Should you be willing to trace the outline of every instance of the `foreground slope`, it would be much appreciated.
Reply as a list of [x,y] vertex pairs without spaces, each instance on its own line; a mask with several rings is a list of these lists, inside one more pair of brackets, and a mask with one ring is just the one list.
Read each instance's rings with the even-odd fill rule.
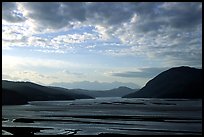
[[15,82],[3,80],[2,83],[2,103],[3,105],[18,104],[25,104],[25,102],[32,101],[39,101],[58,100],[66,100],[83,99],[94,98],[92,97],[87,95],[81,94],[76,94],[72,92],[67,91],[63,91],[55,89],[29,82]]
[[12,90],[4,89],[3,87],[2,92],[2,105],[6,104],[7,105],[17,105],[26,104],[27,102],[27,100],[25,96],[16,92]]
[[202,98],[202,69],[198,69],[189,67],[181,66],[183,67],[175,67],[161,73],[147,83],[143,88],[136,92],[135,92],[122,97],[127,98]]

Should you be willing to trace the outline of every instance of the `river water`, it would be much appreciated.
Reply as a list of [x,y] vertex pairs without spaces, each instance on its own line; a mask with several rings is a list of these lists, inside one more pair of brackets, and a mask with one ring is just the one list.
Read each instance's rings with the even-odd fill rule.
[[4,135],[7,130],[11,133],[7,128],[38,128],[42,128],[32,134],[36,135],[67,135],[71,134],[78,135],[88,135],[111,134],[143,135],[193,135],[202,135],[202,100],[182,99],[166,99],[144,98],[126,98],[112,97],[110,98],[82,99],[67,101],[33,101],[26,105],[2,106],[2,124]]

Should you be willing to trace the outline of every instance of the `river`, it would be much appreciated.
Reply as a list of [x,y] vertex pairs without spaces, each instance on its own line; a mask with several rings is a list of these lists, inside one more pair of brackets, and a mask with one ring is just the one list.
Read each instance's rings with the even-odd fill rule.
[[17,132],[29,131],[30,134],[39,135],[90,135],[109,134],[142,135],[202,135],[202,100],[182,99],[167,99],[145,98],[130,98],[110,97],[108,98],[82,99],[67,101],[33,101],[26,105],[2,106],[2,134],[20,134]]

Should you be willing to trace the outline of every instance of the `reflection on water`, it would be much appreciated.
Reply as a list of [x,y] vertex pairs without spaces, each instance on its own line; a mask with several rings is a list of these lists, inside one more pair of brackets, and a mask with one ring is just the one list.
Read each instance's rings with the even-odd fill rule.
[[[81,99],[69,101],[34,101],[27,105],[6,106],[2,106],[2,126],[9,128],[15,127],[26,128],[42,128],[33,134],[40,135],[53,135],[61,134],[65,135],[69,134],[84,135],[113,134],[132,134],[136,135],[151,134],[191,134],[202,134],[202,100],[176,99],[163,99],[131,98],[133,99],[114,97],[108,98],[86,99]],[[14,129],[6,129],[10,131]]]

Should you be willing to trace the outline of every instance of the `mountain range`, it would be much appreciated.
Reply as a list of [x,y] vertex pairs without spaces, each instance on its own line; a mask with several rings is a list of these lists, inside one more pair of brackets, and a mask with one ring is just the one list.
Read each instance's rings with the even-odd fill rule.
[[122,97],[125,98],[202,98],[202,69],[198,69],[185,66],[180,66],[182,67],[175,67],[165,71],[161,73],[148,82],[147,83],[144,87],[137,91],[124,96]]
[[93,99],[97,97],[112,97],[135,98],[202,98],[202,69],[199,69],[183,66],[180,67],[175,67],[165,71],[161,73],[149,81],[143,88],[139,89],[133,89],[123,86],[109,90],[96,90],[74,89],[68,89],[60,87],[44,86],[30,82],[17,82],[2,80],[2,105],[12,105],[25,104],[31,101],[38,101],[59,100],[63,100],[86,99]]
[[78,82],[58,82],[50,84],[50,86],[61,87],[68,89],[78,89],[95,90],[108,90],[113,89],[119,87],[128,87],[133,89],[137,89],[141,88],[140,86],[136,84],[131,82],[127,83],[115,81],[113,82],[104,82],[92,81],[94,82],[88,81],[80,81]]
[[8,104],[6,105],[19,104],[24,104],[28,102],[29,101],[39,101],[58,100],[65,100],[84,99],[88,99],[95,98],[87,95],[74,93],[70,91],[67,90],[66,92],[61,90],[59,90],[52,88],[44,86],[29,82],[14,82],[10,81],[2,80],[2,103],[3,105]]
[[121,97],[128,94],[132,93],[140,89],[132,89],[124,86],[120,86],[120,87],[108,90],[94,90],[78,89],[69,89],[58,87],[52,87],[52,88],[60,90],[65,91],[69,90],[74,93],[83,94],[94,97]]
[[46,86],[44,86],[30,82],[16,82],[4,80],[2,80],[2,104],[5,105],[14,105],[25,104],[29,102],[30,101],[41,101],[60,100],[64,100],[85,99],[93,99],[96,97],[121,97],[125,95],[133,92],[137,90],[126,87],[122,87],[116,88],[109,90],[95,90],[75,89],[68,89],[60,87]]

